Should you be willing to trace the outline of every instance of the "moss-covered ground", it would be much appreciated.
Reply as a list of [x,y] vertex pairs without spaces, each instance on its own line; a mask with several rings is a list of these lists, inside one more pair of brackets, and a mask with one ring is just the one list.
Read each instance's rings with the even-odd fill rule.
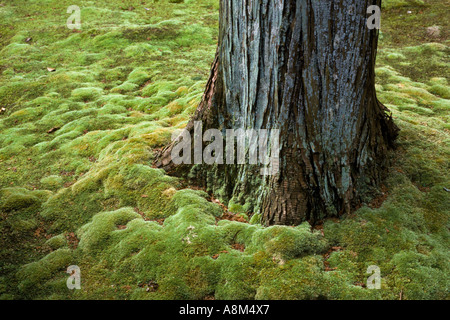
[[[182,182],[151,166],[157,150],[169,142],[172,131],[183,127],[199,103],[216,47],[218,28],[218,0],[153,1],[123,0],[76,1],[81,10],[82,30],[69,30],[66,25],[68,7],[74,4],[72,0],[0,0],[0,299],[448,299],[449,281],[449,151],[449,112],[450,106],[448,21],[449,3],[442,0],[385,0],[376,74],[379,99],[390,108],[401,131],[393,164],[380,196],[351,215],[312,228],[307,222],[297,227],[262,227],[245,207],[230,202],[230,213],[224,213],[224,207],[202,191],[186,188]],[[367,267],[375,264],[381,269],[382,285],[380,290],[366,289]],[[68,265],[78,265],[81,270],[81,290],[67,290]]]

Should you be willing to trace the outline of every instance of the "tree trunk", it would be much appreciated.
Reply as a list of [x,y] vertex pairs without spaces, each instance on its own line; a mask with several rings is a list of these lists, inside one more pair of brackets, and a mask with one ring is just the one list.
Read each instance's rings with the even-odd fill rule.
[[[232,165],[223,164],[194,166],[190,172],[212,192],[224,198],[252,205],[245,207],[254,212],[260,212],[265,225],[279,224],[296,225],[306,220],[313,222],[347,213],[370,196],[381,182],[387,164],[387,151],[392,147],[398,130],[384,106],[377,101],[375,89],[374,72],[378,32],[367,27],[367,8],[371,5],[382,5],[380,0],[221,0],[219,46],[203,99],[186,129],[193,133],[195,121],[202,121],[203,129],[216,128],[224,132],[228,129],[279,129],[280,158],[278,174],[264,177],[258,173],[258,166],[248,164]],[[169,160],[174,143],[162,152],[157,165],[171,171],[177,167]]]

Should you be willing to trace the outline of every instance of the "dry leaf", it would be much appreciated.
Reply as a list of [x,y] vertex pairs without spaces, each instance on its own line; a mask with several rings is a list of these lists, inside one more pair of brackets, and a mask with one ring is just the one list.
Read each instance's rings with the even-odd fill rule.
[[60,129],[59,127],[54,127],[49,130],[46,132],[49,134],[53,133]]

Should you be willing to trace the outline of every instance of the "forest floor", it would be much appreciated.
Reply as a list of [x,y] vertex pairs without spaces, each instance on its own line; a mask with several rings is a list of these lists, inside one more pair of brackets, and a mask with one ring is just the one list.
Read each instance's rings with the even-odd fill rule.
[[[169,143],[172,131],[184,126],[200,101],[217,45],[219,0],[156,1],[120,0],[76,1],[81,10],[81,30],[69,30],[66,25],[68,7],[74,4],[72,0],[0,0],[0,299],[449,299],[449,196],[449,111],[450,107],[448,18],[449,2],[442,0],[385,0],[376,72],[378,98],[391,110],[396,123],[401,129],[393,164],[380,196],[351,215],[328,221],[313,230],[307,222],[297,227],[262,227],[241,204],[227,204],[230,214],[201,190],[183,189],[182,182],[151,166],[156,150]],[[367,269],[373,265],[381,268],[381,290],[366,289]],[[81,290],[69,290],[66,285],[69,265],[78,265],[81,271]]]

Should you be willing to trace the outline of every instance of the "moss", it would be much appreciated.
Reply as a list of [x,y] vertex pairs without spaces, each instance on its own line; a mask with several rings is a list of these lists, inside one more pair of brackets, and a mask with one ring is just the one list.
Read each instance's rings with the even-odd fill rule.
[[64,234],[59,234],[59,235],[52,237],[51,238],[47,240],[45,244],[51,248],[52,250],[56,250],[67,246],[68,244],[66,237]]
[[55,175],[50,175],[52,176],[45,177],[40,180],[40,181],[43,186],[52,190],[55,189],[59,189],[63,183],[63,179],[61,176]]
[[19,288],[25,296],[29,292],[34,292],[45,285],[46,281],[54,278],[57,271],[61,275],[66,271],[67,267],[71,265],[73,261],[72,251],[68,249],[58,249],[38,261],[25,265],[18,271],[17,276],[19,280]]
[[434,84],[436,85],[431,86],[429,90],[432,94],[436,95],[445,99],[450,99],[450,88],[446,85]]
[[116,211],[97,214],[90,223],[83,226],[78,232],[81,237],[81,240],[79,244],[80,249],[89,253],[90,254],[95,254],[101,251],[107,245],[107,241],[111,231],[116,230],[118,225],[125,225],[133,219],[141,217],[131,208],[123,208]]
[[[260,214],[252,214],[250,223],[222,220],[223,208],[209,201],[210,195],[202,191],[186,189],[182,181],[151,167],[157,150],[169,141],[173,130],[184,127],[201,100],[217,41],[219,0],[202,0],[174,3],[165,0],[146,4],[152,10],[132,10],[114,0],[82,6],[83,32],[68,32],[58,16],[45,13],[49,5],[62,12],[66,9],[64,3],[51,0],[39,5],[18,0],[13,5],[7,4],[0,11],[2,19],[0,46],[0,105],[6,109],[0,113],[0,186],[1,233],[5,242],[0,252],[1,260],[0,295],[1,299],[202,299],[208,296],[222,299],[398,299],[400,291],[405,299],[444,299],[448,285],[447,272],[448,224],[448,147],[448,52],[445,16],[441,0],[419,1],[398,0],[384,1],[382,31],[377,60],[376,77],[378,98],[391,109],[394,119],[401,129],[395,161],[386,181],[388,196],[381,208],[373,209],[365,205],[354,214],[335,221],[326,221],[322,231],[313,231],[307,223],[294,228],[279,226],[266,228],[259,224]],[[213,196],[228,204],[230,211],[246,217],[254,212],[254,199],[228,199],[223,185]],[[65,270],[69,264],[78,264],[82,270],[82,290],[67,292]],[[367,280],[366,269],[371,264],[378,265],[382,273],[382,290],[368,290],[361,285]],[[431,26],[440,21],[442,37],[431,40],[426,34],[426,26]],[[38,20],[22,19],[27,14],[42,17]]]
[[245,300],[254,299],[257,288],[257,274],[256,263],[251,257],[231,255],[224,255],[219,258],[222,267],[216,293],[216,298],[222,300],[232,300],[230,299]]
[[261,222],[261,214],[253,214],[249,222],[251,224],[260,224]]
[[259,247],[277,259],[282,263],[286,260],[297,258],[305,255],[323,252],[327,247],[327,242],[321,237],[319,233],[312,233],[310,230],[310,225],[306,222],[299,226],[294,228],[275,226],[259,230],[253,235],[252,242],[252,246]]
[[135,68],[128,76],[127,80],[139,86],[141,86],[151,79],[151,77],[145,68]]
[[435,297],[439,299],[445,299],[447,294],[447,290],[449,282],[445,274],[440,270],[432,266],[444,262],[441,260],[443,256],[433,255],[424,255],[419,253],[407,252],[399,252],[392,259],[396,267],[395,270],[395,280],[402,279],[404,284],[406,299],[430,299],[430,297]]
[[91,101],[95,100],[101,96],[102,92],[102,90],[98,88],[94,87],[88,87],[86,88],[78,88],[72,91],[72,96],[75,102],[76,101],[85,101],[83,102]]
[[123,83],[122,84],[111,89],[111,92],[114,93],[124,93],[131,92],[135,91],[138,87],[138,85],[134,83],[128,81]]
[[8,211],[18,210],[28,208],[33,206],[40,205],[42,201],[39,197],[34,194],[26,189],[22,188],[7,188],[1,190],[1,204],[0,208],[3,210]]
[[107,103],[109,104],[104,105],[98,112],[99,115],[116,114],[125,114],[127,111],[126,107],[120,105],[116,105],[112,103]]
[[383,7],[387,9],[392,8],[404,7],[413,6],[421,6],[425,4],[423,0],[388,0],[383,2]]
[[228,206],[229,211],[236,214],[245,213],[245,211],[243,205],[240,204],[235,202],[237,200],[233,198],[229,201]]

